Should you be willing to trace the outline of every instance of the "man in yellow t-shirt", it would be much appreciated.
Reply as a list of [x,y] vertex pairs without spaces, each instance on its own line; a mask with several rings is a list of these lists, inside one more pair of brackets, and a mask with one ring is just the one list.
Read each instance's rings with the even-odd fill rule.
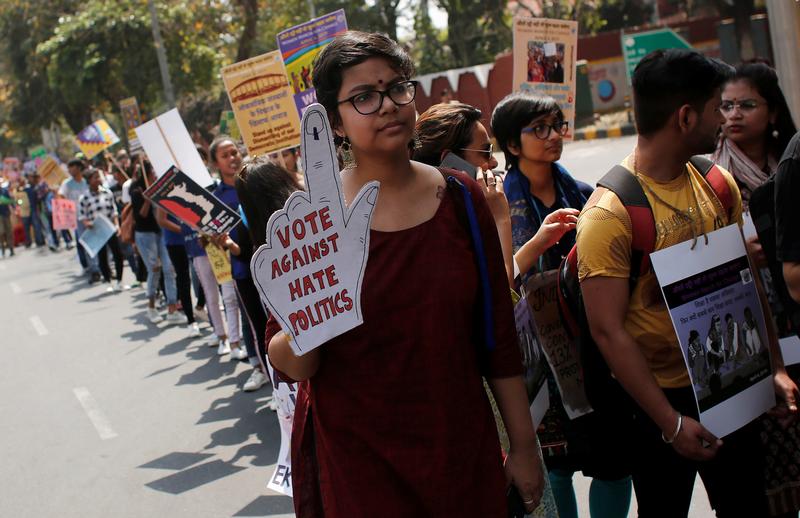
[[[632,433],[633,476],[640,517],[687,517],[695,475],[699,472],[718,517],[768,516],[761,468],[763,460],[756,422],[726,437],[724,445],[698,422],[698,413],[690,380],[659,285],[652,270],[644,271],[630,292],[631,250],[631,221],[625,208],[615,193],[602,188],[597,189],[579,218],[577,240],[579,280],[591,333],[616,379],[637,404]],[[725,210],[710,186],[688,160],[694,155],[713,152],[722,117],[719,111],[721,88],[731,73],[728,66],[690,50],[657,50],[642,59],[632,78],[638,137],[636,149],[621,164],[639,179],[654,215],[657,251],[733,223],[742,224],[741,196],[730,174],[722,171],[734,199],[729,212]],[[790,410],[796,412],[795,387],[784,371],[776,343],[772,344],[777,394],[785,399]]]

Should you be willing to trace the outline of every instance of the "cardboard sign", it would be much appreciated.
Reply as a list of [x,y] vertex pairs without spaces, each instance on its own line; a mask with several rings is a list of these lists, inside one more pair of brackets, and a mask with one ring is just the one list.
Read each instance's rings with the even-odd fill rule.
[[576,21],[517,17],[513,23],[513,90],[530,92],[539,95],[551,96],[556,100],[563,112],[566,120],[570,123],[569,130],[564,139],[572,140],[574,132],[576,84],[577,65],[576,61],[577,47],[578,25]]
[[116,232],[116,228],[111,220],[102,214],[98,214],[93,221],[93,226],[85,231],[81,234],[79,242],[93,259],[108,241]]
[[216,280],[219,285],[229,282],[233,279],[229,254],[210,241],[204,248]]
[[292,100],[292,94],[278,50],[222,68],[221,73],[237,124],[249,153],[254,156],[297,146],[300,140],[300,120]]
[[76,143],[87,159],[90,160],[98,154],[109,147],[119,142],[119,138],[104,119],[99,119],[79,132],[75,139]]
[[77,230],[77,206],[75,202],[65,198],[53,198],[52,203],[52,208],[53,230]]
[[127,134],[127,138],[130,150],[132,154],[143,149],[134,129],[142,124],[141,117],[136,97],[131,97],[121,100],[119,104],[122,120]]
[[279,33],[276,38],[278,47],[285,65],[286,74],[294,94],[294,100],[298,113],[302,116],[306,108],[317,101],[315,90],[312,85],[312,73],[314,59],[334,37],[347,31],[347,23],[344,10],[340,9],[291,28]]
[[749,261],[738,225],[734,224],[708,234],[708,246],[701,239],[693,251],[690,240],[653,253],[650,257],[669,311],[692,382],[702,424],[717,437],[723,437],[735,431],[775,406],[766,324]]
[[183,172],[173,166],[144,192],[144,196],[180,220],[193,229],[209,235],[214,235],[227,232],[235,226],[241,218],[237,212],[233,210]]
[[276,413],[280,424],[281,436],[280,448],[275,469],[269,480],[267,487],[272,490],[293,497],[292,482],[291,445],[291,439],[297,392],[296,384],[291,384],[277,378],[274,370],[269,362],[267,362],[268,373],[272,382],[273,388],[272,396],[277,404]]
[[60,164],[55,159],[47,155],[37,169],[39,174],[44,182],[53,189],[57,189],[62,183],[65,180],[69,177]]
[[333,136],[324,107],[313,103],[303,115],[301,148],[306,192],[295,192],[289,198],[282,209],[273,213],[268,222],[265,244],[258,248],[251,261],[252,276],[262,298],[291,341],[295,354],[301,355],[363,323],[361,307],[361,288],[369,250],[370,224],[380,185],[375,180],[364,185],[348,208],[345,204]]
[[3,160],[3,175],[10,181],[15,181],[19,179],[20,162],[18,158],[14,157],[5,157]]
[[525,298],[529,305],[537,330],[539,343],[552,372],[561,397],[562,404],[569,418],[574,419],[593,411],[585,391],[583,374],[576,342],[569,337],[559,316],[557,284],[558,270],[551,270],[541,274],[532,275],[527,281],[524,287]]
[[517,303],[514,308],[515,319],[519,345],[523,362],[524,371],[523,376],[528,396],[530,412],[535,428],[538,428],[550,405],[549,393],[547,385],[545,360],[540,345],[536,326],[528,302],[524,296]]
[[177,109],[173,109],[134,129],[154,169],[156,176],[160,177],[165,174],[173,165],[183,172],[199,185],[204,187],[211,185],[213,181],[195,146],[181,118]]

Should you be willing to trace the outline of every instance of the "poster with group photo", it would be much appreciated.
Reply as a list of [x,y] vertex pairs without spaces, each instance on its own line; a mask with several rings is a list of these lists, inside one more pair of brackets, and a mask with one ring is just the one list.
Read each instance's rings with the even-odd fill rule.
[[255,156],[297,146],[300,142],[300,118],[294,104],[292,93],[279,51],[274,51],[227,66],[222,69],[222,78],[233,109],[235,120],[249,154]]
[[315,91],[312,85],[312,73],[314,60],[321,51],[334,37],[347,31],[347,23],[344,10],[341,9],[319,17],[281,32],[276,37],[278,47],[285,65],[287,75],[294,94],[294,101],[298,112],[301,116],[309,105],[317,101]]
[[576,80],[577,69],[576,64],[578,33],[578,25],[576,21],[518,17],[513,20],[513,90],[530,92],[535,94],[551,96],[557,101],[569,123],[569,130],[564,139],[572,140],[574,133]]
[[767,327],[742,237],[738,226],[734,224],[708,234],[708,245],[701,239],[692,251],[690,240],[651,254],[651,262],[658,278],[689,373],[695,393],[701,423],[717,437],[723,437],[735,431],[775,406],[768,345]]

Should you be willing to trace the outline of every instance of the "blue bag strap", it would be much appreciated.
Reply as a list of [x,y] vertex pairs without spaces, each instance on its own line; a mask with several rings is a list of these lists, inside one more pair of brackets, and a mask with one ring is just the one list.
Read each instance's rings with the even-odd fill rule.
[[495,347],[495,340],[492,307],[492,295],[488,272],[488,264],[483,243],[482,237],[470,192],[463,183],[453,176],[447,175],[446,180],[449,185],[455,186],[461,190],[463,197],[472,240],[477,260],[481,284],[483,323],[484,338],[487,349],[491,352]]

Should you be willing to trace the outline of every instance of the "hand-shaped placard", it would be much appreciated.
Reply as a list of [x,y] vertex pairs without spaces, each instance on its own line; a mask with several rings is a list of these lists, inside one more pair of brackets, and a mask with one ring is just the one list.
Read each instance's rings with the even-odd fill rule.
[[291,336],[291,345],[296,354],[301,355],[363,323],[360,301],[361,287],[368,257],[370,223],[380,184],[375,181],[365,184],[347,209],[345,202],[331,130],[324,108],[317,103],[306,108],[301,124],[302,135],[301,146],[306,192],[294,192],[282,208],[271,216],[267,225],[266,243],[257,250],[250,263],[253,277],[261,296],[285,333]]

